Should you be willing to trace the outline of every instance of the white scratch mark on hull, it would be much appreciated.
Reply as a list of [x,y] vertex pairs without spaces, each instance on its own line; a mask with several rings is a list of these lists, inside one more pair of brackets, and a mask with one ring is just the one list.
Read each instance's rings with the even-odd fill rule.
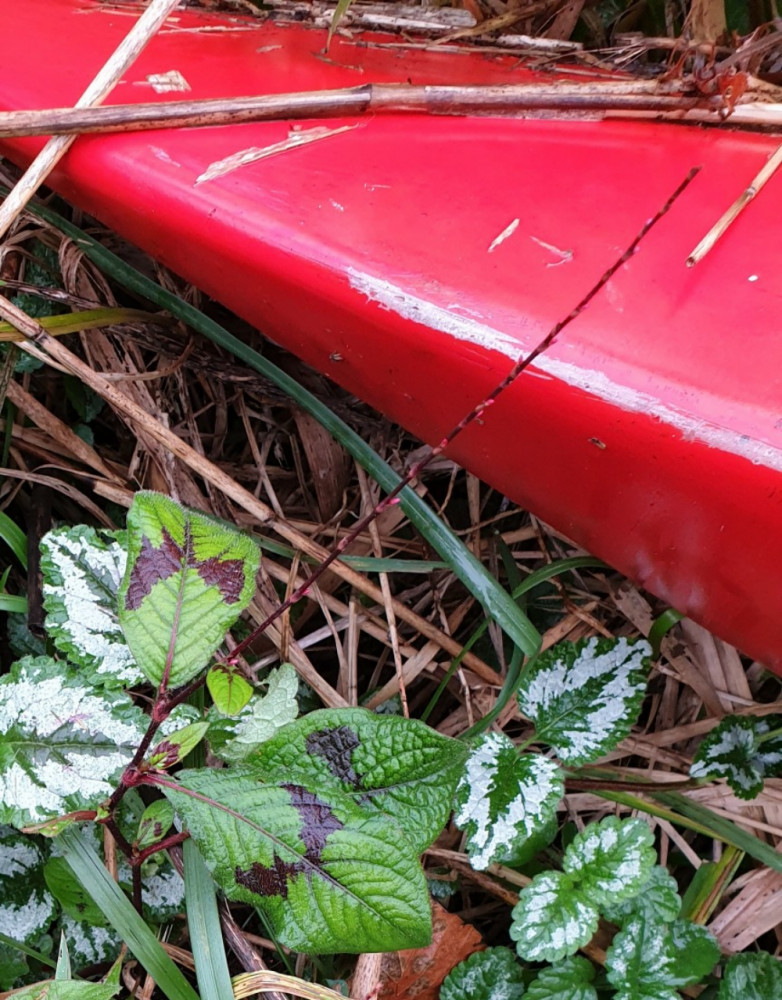
[[[699,441],[706,445],[744,458],[755,464],[782,472],[782,449],[671,408],[651,395],[614,382],[603,373],[543,355],[536,360],[534,366],[551,376],[625,410],[651,416],[681,432],[685,439]],[[474,319],[453,313],[447,309],[412,294],[385,280],[348,267],[347,274],[352,288],[380,306],[412,322],[428,327],[484,349],[498,352],[515,361],[519,358],[520,346],[517,339]]]

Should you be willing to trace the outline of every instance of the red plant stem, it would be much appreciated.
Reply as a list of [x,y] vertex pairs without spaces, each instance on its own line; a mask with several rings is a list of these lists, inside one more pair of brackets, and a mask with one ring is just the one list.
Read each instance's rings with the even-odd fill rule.
[[183,831],[161,839],[161,840],[134,854],[129,863],[134,867],[140,866],[148,857],[182,843],[190,837],[189,831]]
[[412,465],[393,490],[383,498],[343,536],[329,554],[291,595],[276,609],[244,640],[235,647],[224,662],[234,665],[246,649],[279,617],[302,598],[325,571],[383,510],[394,503],[399,494],[439,455],[446,449],[463,430],[480,417],[487,408],[543,353],[554,343],[559,334],[579,316],[619,269],[635,254],[641,242],[654,225],[666,214],[698,173],[701,167],[693,167],[660,209],[646,222],[626,250],[609,268],[565,318],[559,321],[527,355],[519,359],[501,382],[445,435],[422,459]]

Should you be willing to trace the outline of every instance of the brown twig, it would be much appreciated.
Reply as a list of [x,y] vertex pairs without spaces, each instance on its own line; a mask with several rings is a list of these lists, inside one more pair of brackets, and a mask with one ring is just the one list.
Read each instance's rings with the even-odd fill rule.
[[[164,22],[179,0],[153,0],[93,80],[77,103],[76,108],[85,108],[102,102]],[[73,136],[56,136],[47,143],[0,206],[0,238],[5,235],[32,196],[74,141]]]
[[17,111],[0,114],[0,138],[121,132],[170,128],[197,128],[257,121],[315,119],[398,112],[453,115],[473,113],[514,114],[527,111],[685,111],[693,109],[720,112],[722,99],[694,93],[681,84],[629,80],[590,83],[429,86],[398,84],[370,84],[335,90],[86,108],[65,108],[31,111]]

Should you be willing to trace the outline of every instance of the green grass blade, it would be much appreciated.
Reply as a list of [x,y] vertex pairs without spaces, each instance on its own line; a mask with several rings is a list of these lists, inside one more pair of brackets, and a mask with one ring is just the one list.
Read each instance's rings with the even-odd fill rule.
[[0,594],[0,612],[20,614],[27,615],[28,607],[27,599],[22,596],[4,594]]
[[[582,568],[596,568],[605,567],[605,563],[595,557],[589,556],[577,556],[557,561],[534,571],[513,590],[511,596],[516,601],[537,586],[567,571]],[[483,731],[501,712],[514,692],[520,676],[521,660],[514,654],[509,665],[509,670],[494,707],[491,712],[477,723],[460,738],[464,739],[471,738]],[[488,621],[483,621],[464,644],[461,654],[453,660],[441,682],[421,716],[422,722],[427,720],[449,682],[461,663],[465,653],[471,649],[488,628]]]
[[44,965],[53,969],[56,967],[56,963],[52,958],[29,946],[21,943],[1,932],[0,933],[0,943],[17,950],[29,957],[34,959]]
[[201,1000],[232,1000],[233,992],[223,940],[215,893],[215,886],[196,844],[188,839],[183,845],[187,916],[192,952],[194,957]]
[[27,570],[27,542],[26,535],[18,525],[4,512],[0,511],[0,537],[11,549],[25,570]]
[[67,828],[58,838],[64,850],[63,856],[73,870],[81,884],[101,910],[104,915],[169,1000],[199,1000],[198,996],[179,969],[167,954],[153,932],[106,870],[96,853],[83,842],[76,830]]
[[[48,208],[37,206],[32,210],[74,240],[89,259],[125,288],[172,314],[272,381],[321,424],[378,483],[388,493],[398,486],[401,477],[343,421],[324,404],[283,371],[204,314],[135,270],[92,238]],[[399,494],[403,510],[417,529],[515,644],[529,657],[540,647],[541,635],[509,595],[464,544],[409,487]]]

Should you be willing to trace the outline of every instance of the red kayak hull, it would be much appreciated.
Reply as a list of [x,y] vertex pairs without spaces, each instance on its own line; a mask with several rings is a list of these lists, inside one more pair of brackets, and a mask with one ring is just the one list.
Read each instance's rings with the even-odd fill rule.
[[[453,458],[678,609],[782,673],[782,339],[778,334],[782,308],[782,174],[772,179],[702,262],[687,269],[687,255],[765,162],[780,140],[771,136],[633,121],[565,121],[390,114],[344,121],[297,123],[297,128],[354,126],[328,137],[198,183],[210,164],[249,148],[266,148],[287,138],[289,124],[272,122],[190,131],[170,130],[79,139],[51,179],[55,189],[254,324],[276,341],[426,440],[435,443],[587,292],[696,164],[704,169],[632,258],[553,346],[449,452]],[[334,88],[368,82],[459,83],[525,82],[533,77],[511,57],[394,48],[388,35],[335,40],[326,59],[321,30],[181,11],[169,22],[117,87],[109,104]],[[87,0],[28,0],[0,8],[0,31],[14,42],[3,56],[0,109],[12,110],[72,104],[139,13],[136,4],[110,6]],[[180,71],[190,91],[156,96],[148,77]],[[33,140],[0,141],[0,152],[24,165],[43,144]]]

